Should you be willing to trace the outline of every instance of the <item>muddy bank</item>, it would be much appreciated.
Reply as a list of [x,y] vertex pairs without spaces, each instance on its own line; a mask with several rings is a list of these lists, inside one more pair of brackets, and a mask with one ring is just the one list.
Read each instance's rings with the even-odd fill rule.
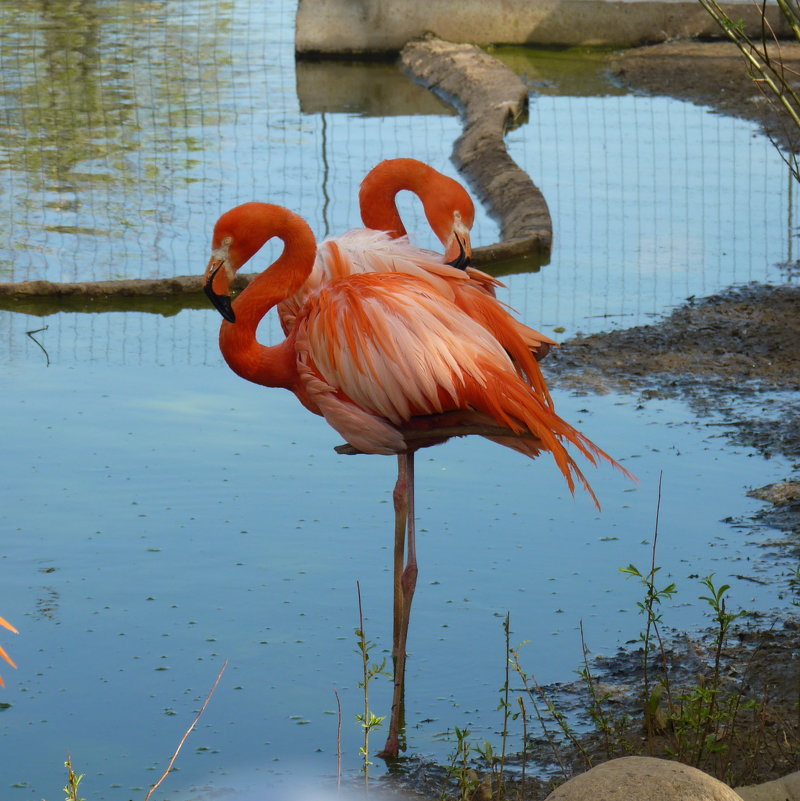
[[[733,629],[720,651],[717,677],[714,668],[717,656],[714,630],[694,637],[665,631],[663,658],[659,647],[650,667],[648,705],[643,696],[642,648],[630,643],[613,655],[590,660],[587,670],[591,683],[585,678],[537,689],[536,696],[543,726],[532,717],[526,749],[509,739],[503,771],[504,798],[520,801],[543,801],[563,782],[609,760],[630,755],[654,756],[693,765],[740,791],[743,799],[758,798],[768,801],[788,801],[788,795],[758,794],[762,786],[796,772],[800,763],[800,728],[797,717],[797,701],[800,690],[800,626],[793,620],[775,622],[757,617]],[[412,757],[398,765],[396,771],[381,782],[392,790],[409,791],[417,798],[468,798],[472,801],[490,801],[498,784],[498,765],[483,761],[473,752],[466,768],[457,758],[449,768]],[[691,700],[711,686],[717,687],[718,713],[708,730],[693,728]],[[653,692],[662,674],[657,663],[669,665],[669,689]],[[550,706],[567,726],[569,734],[563,731]],[[514,701],[521,693],[516,686],[511,694]],[[641,712],[646,707],[650,714],[646,723]],[[702,750],[700,743],[706,742],[712,747]],[[458,795],[466,783],[467,795]],[[410,798],[389,794],[386,798]]]
[[[733,42],[674,41],[656,45],[634,48],[617,53],[609,61],[609,71],[617,81],[633,89],[651,94],[668,96],[713,108],[723,113],[756,122],[773,139],[796,150],[800,144],[800,135],[795,127],[787,126],[769,91],[763,92],[747,73],[747,61]],[[800,43],[787,41],[769,48],[770,58],[782,60],[788,80],[796,86],[800,85]]]
[[[613,391],[638,392],[642,398],[666,397],[684,400],[700,418],[719,426],[733,441],[756,449],[767,457],[778,454],[791,458],[800,457],[800,286],[768,286],[751,283],[704,299],[692,299],[657,324],[575,338],[550,354],[543,366],[550,381],[586,393]],[[800,497],[785,491],[762,496],[781,509],[781,524],[800,534]]]
[[[689,301],[659,323],[572,339],[550,355],[543,366],[551,379],[584,392],[602,392],[612,390],[641,392],[644,397],[675,397],[687,401],[700,417],[712,414],[729,416],[733,435],[738,441],[756,448],[766,455],[777,453],[792,457],[800,455],[800,425],[798,421],[800,382],[800,286],[770,286],[753,284],[730,289],[719,295]],[[756,411],[767,420],[754,420]]]

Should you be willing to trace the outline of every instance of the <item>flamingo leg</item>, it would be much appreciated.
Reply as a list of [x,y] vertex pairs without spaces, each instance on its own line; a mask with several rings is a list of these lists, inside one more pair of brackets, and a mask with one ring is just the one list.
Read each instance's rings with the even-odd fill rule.
[[393,494],[395,518],[395,530],[393,572],[393,642],[392,653],[393,663],[396,668],[399,649],[399,641],[402,612],[402,577],[405,555],[405,538],[408,515],[406,500],[407,496],[407,465],[405,454],[398,454],[398,475]]
[[407,639],[411,605],[418,575],[416,556],[414,521],[414,457],[413,451],[398,455],[398,479],[395,489],[395,551],[394,574],[394,617],[393,640],[394,684],[389,731],[384,748],[379,755],[385,758],[396,758],[401,747],[401,732],[403,725],[404,697],[404,681]]

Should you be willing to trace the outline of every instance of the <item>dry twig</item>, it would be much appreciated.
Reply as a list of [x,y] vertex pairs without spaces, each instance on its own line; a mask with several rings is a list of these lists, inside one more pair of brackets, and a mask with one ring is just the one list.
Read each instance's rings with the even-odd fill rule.
[[227,659],[223,665],[218,674],[215,681],[193,721],[184,734],[168,763],[167,767],[161,776],[157,781],[150,789],[145,797],[144,801],[149,801],[152,794],[160,785],[170,772],[186,740],[204,712],[228,664]]

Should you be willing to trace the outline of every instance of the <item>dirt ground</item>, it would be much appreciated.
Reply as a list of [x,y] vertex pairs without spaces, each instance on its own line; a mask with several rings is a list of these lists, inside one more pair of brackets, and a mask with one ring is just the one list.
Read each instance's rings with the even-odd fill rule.
[[[575,338],[550,354],[543,366],[551,381],[592,393],[616,390],[640,392],[643,397],[671,397],[686,400],[699,416],[721,416],[731,438],[768,456],[779,454],[791,458],[800,457],[800,285],[770,286],[751,284],[732,288],[721,294],[690,301],[656,324],[607,333]],[[800,490],[793,496],[787,492],[779,500],[782,505],[800,505]]]

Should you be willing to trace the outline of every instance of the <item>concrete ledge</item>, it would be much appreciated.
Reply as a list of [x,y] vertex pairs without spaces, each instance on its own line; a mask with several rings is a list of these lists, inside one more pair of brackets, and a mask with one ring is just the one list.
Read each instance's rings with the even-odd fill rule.
[[[406,42],[430,33],[448,41],[473,43],[478,45],[505,44],[632,46],[677,38],[720,37],[722,33],[716,23],[696,0],[504,0],[495,4],[470,0],[299,0],[296,24],[295,48],[299,54],[357,54],[399,52]],[[721,4],[733,20],[744,19],[746,28],[756,35],[760,32],[760,8],[751,0],[729,0]],[[767,3],[767,18],[778,36],[791,36],[790,31],[774,0]]]

